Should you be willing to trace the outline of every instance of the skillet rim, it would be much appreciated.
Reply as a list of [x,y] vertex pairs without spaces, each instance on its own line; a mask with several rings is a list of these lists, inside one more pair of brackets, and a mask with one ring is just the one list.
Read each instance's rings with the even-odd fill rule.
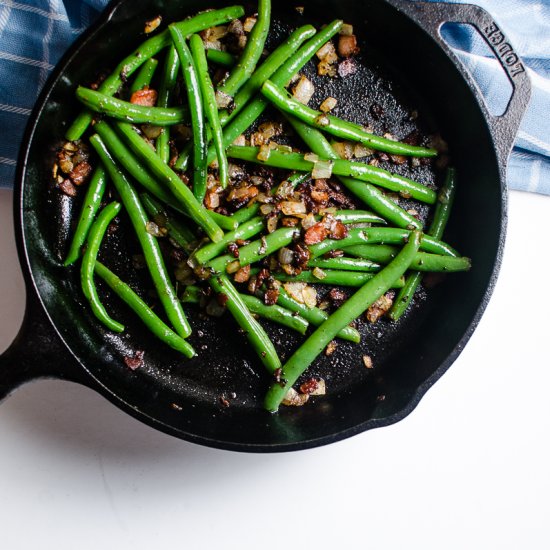
[[[433,384],[446,372],[462,351],[476,328],[492,295],[500,269],[503,254],[507,220],[507,189],[504,177],[506,166],[498,161],[493,133],[490,128],[486,110],[472,86],[474,81],[450,50],[446,48],[432,35],[423,29],[434,42],[433,46],[441,48],[469,85],[472,99],[480,110],[493,142],[501,192],[501,221],[498,246],[491,276],[488,281],[486,289],[471,321],[457,344],[433,373],[415,389],[406,406],[388,417],[370,419],[335,433],[289,443],[246,443],[220,440],[191,433],[168,424],[143,411],[125,400],[97,378],[75,353],[54,322],[41,295],[31,264],[23,221],[24,211],[24,186],[28,159],[38,122],[56,83],[62,76],[67,66],[87,43],[94,40],[96,34],[108,24],[119,8],[130,0],[113,0],[92,26],[73,43],[56,66],[40,94],[29,118],[19,154],[14,191],[14,219],[17,248],[27,288],[27,304],[32,301],[37,302],[45,315],[49,324],[78,365],[80,376],[76,376],[77,381],[99,392],[116,406],[149,426],[184,440],[218,449],[248,452],[285,452],[312,448],[339,441],[368,430],[390,425],[400,421],[410,414]],[[395,0],[380,0],[407,16],[412,25],[420,26],[409,13],[400,9],[400,3]]]

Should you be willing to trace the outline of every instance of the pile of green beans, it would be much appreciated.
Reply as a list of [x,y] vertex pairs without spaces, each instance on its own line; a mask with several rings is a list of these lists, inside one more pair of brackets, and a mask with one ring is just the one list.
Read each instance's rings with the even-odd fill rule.
[[[400,290],[386,317],[395,323],[406,313],[425,272],[449,273],[470,270],[471,262],[443,240],[457,187],[455,170],[449,168],[444,185],[438,190],[411,179],[365,163],[341,159],[326,136],[334,136],[392,155],[433,158],[438,151],[385,138],[367,132],[361,125],[324,113],[298,101],[285,89],[317,52],[343,30],[343,21],[337,19],[319,29],[307,24],[295,29],[262,59],[271,23],[271,0],[258,0],[257,16],[240,56],[209,48],[201,31],[227,24],[245,15],[241,5],[208,11],[170,25],[142,43],[95,89],[78,86],[74,95],[86,107],[67,130],[66,139],[73,142],[86,138],[98,161],[91,176],[64,263],[68,267],[80,261],[81,288],[94,316],[110,331],[124,333],[125,327],[109,315],[94,281],[97,275],[137,316],[160,341],[190,359],[197,354],[187,339],[193,334],[186,308],[203,307],[213,299],[230,313],[273,381],[263,403],[268,411],[276,412],[290,389],[335,337],[357,345],[362,334],[353,326],[367,308],[390,289]],[[112,220],[124,215],[133,228],[165,319],[161,319],[139,294],[97,258]],[[294,134],[305,147],[301,153],[282,144],[255,147],[241,144],[267,108],[285,121],[284,134]],[[260,183],[242,207],[231,206],[230,195],[241,183],[228,159],[287,171],[275,184]],[[360,206],[337,209],[344,201],[314,205],[312,181],[324,168],[326,181],[335,176]],[[264,320],[283,326],[306,337],[284,364],[263,324]],[[312,306],[311,290],[345,286],[352,295],[330,313],[323,309],[329,301]],[[393,200],[388,191],[435,208],[428,231],[422,232],[423,222]],[[282,262],[300,252],[298,268]],[[169,254],[176,270],[170,274],[167,258]],[[296,288],[304,289],[303,302]],[[309,189],[311,201],[302,198]],[[221,66],[226,77],[217,76]]]

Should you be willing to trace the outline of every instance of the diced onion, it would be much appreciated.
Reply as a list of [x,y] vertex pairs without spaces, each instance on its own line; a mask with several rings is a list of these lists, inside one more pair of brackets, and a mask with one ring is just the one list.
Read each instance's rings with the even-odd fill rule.
[[227,273],[232,274],[237,272],[240,268],[240,262],[237,260],[236,260],[229,263],[226,268]]
[[271,148],[266,144],[262,144],[260,148],[259,152],[257,156],[257,159],[262,161],[266,161],[269,159],[271,152]]
[[229,107],[233,100],[232,96],[229,95],[223,92],[218,90],[215,94],[217,107],[220,109],[224,109],[228,107]]
[[343,24],[339,32],[340,35],[349,36],[353,35],[353,26],[349,24]]
[[313,95],[315,91],[315,88],[313,84],[309,79],[304,76],[302,76],[296,85],[293,89],[293,95],[296,100],[304,104],[308,104]]
[[353,149],[353,156],[356,158],[362,158],[374,154],[374,150],[363,145],[364,144],[356,143]]
[[315,123],[319,125],[324,127],[330,125],[330,120],[325,114],[321,114],[323,115],[319,115],[315,120]]
[[316,161],[314,165],[312,172],[312,179],[327,179],[332,176],[333,162],[331,161]]
[[319,156],[313,153],[306,153],[304,156],[304,160],[312,162],[316,162],[319,160]]
[[305,203],[301,201],[300,202],[292,201],[283,201],[279,204],[284,215],[290,216],[298,214],[307,214],[307,209]]
[[317,223],[317,221],[315,218],[314,214],[310,212],[302,221],[301,224],[304,230],[308,229]]
[[309,394],[303,394],[299,393],[291,387],[287,392],[283,400],[282,399],[282,404],[288,406],[303,406],[307,402],[309,398]]
[[257,20],[255,17],[247,17],[244,22],[243,27],[245,32],[251,32]]
[[160,237],[162,235],[159,226],[155,223],[149,220],[146,224],[145,228],[147,233],[152,236],[156,237]]
[[315,267],[312,271],[312,275],[316,278],[321,280],[325,278],[326,278],[327,274],[321,269],[319,267]]
[[320,110],[325,113],[327,113],[331,111],[336,106],[337,102],[337,100],[333,97],[327,97],[321,104],[320,106]]
[[294,258],[294,252],[288,248],[287,247],[283,247],[279,250],[278,255],[278,261],[282,264],[290,264],[293,262]]

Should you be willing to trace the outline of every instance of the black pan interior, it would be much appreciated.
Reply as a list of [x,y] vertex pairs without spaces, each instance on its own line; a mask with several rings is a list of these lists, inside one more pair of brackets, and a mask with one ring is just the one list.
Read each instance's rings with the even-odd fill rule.
[[[50,172],[53,150],[78,108],[72,94],[77,83],[87,83],[143,39],[143,22],[162,12],[165,21],[179,19],[206,7],[202,2],[192,1],[134,3],[123,0],[111,19],[75,51],[59,78],[53,83],[49,97],[37,120],[28,155],[22,194],[22,224],[30,268],[44,305],[63,339],[86,370],[102,385],[104,393],[129,412],[170,433],[212,446],[245,450],[286,450],[322,444],[369,428],[393,422],[412,408],[428,386],[450,365],[463,346],[483,308],[498,258],[504,215],[501,184],[491,136],[476,99],[453,64],[433,40],[387,2],[374,0],[359,3],[351,1],[303,2],[304,14],[300,16],[290,2],[276,2],[271,43],[277,43],[288,28],[311,22],[318,26],[338,17],[352,24],[361,40],[360,71],[347,79],[316,80],[317,91],[313,104],[330,95],[350,98],[336,113],[401,138],[417,128],[424,136],[439,131],[449,144],[453,162],[460,176],[459,192],[446,238],[464,254],[472,257],[474,268],[470,273],[451,276],[428,293],[422,292],[411,312],[397,324],[382,321],[374,325],[362,324],[363,342],[359,347],[341,342],[333,356],[318,361],[312,372],[326,379],[329,394],[301,408],[283,408],[278,415],[270,415],[261,409],[261,399],[270,381],[230,319],[206,320],[189,309],[195,331],[190,340],[200,355],[188,363],[150,337],[117,300],[102,290],[112,312],[130,328],[122,337],[105,331],[93,318],[81,297],[78,269],[64,269],[60,263],[78,204],[52,188]],[[126,250],[133,237],[123,220],[108,242],[102,259],[128,281],[140,284],[140,277],[132,268]],[[282,355],[288,357],[300,340],[288,331],[271,326],[267,327]],[[415,169],[414,177],[436,187],[442,182],[442,171],[426,166]],[[144,350],[145,366],[133,372],[126,367],[122,357]],[[361,362],[363,353],[372,356],[376,368],[367,371]],[[377,120],[369,108],[377,102],[385,113]],[[220,396],[230,399],[230,407],[221,405]],[[305,72],[313,79],[315,71],[311,64]],[[222,2],[212,1],[208,7],[222,7]]]

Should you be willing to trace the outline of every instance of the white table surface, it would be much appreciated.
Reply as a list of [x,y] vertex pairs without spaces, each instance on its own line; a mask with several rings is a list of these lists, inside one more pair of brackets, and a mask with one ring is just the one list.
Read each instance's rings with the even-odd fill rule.
[[[365,433],[324,448],[279,455],[251,455],[207,449],[164,435],[127,416],[91,390],[69,383],[42,381],[28,384],[0,404],[0,548],[7,550],[73,550],[177,548],[196,549],[291,548],[462,549],[550,549],[550,322],[550,293],[544,283],[550,271],[548,232],[550,197],[511,192],[509,234],[501,275],[494,296],[475,334],[453,367],[429,392],[412,415],[396,425]],[[0,191],[0,350],[5,349],[17,332],[24,309],[24,291],[13,240],[10,191]]]

